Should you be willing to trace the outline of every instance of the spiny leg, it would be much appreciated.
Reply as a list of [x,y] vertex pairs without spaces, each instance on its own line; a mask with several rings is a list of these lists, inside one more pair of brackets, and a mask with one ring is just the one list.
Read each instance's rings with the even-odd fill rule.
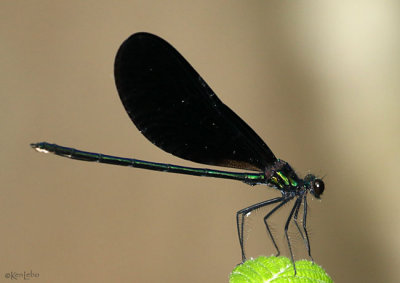
[[294,197],[282,197],[281,203],[271,210],[264,218],[264,222],[266,226],[266,228],[272,241],[275,248],[277,252],[276,256],[279,256],[280,254],[279,248],[278,247],[273,236],[271,231],[267,222],[267,220],[271,215],[288,202]]
[[285,234],[287,241],[292,262],[294,269],[294,273],[296,276],[296,269],[295,265],[294,258],[291,245],[288,234],[288,229],[289,225],[294,213],[298,207],[301,205],[302,199],[303,201],[302,197],[298,197],[290,213],[285,225]]
[[300,206],[297,206],[295,211],[293,219],[294,219],[294,222],[298,230],[301,237],[305,243],[306,247],[307,245],[306,240],[300,227],[298,224],[298,215],[300,208]]
[[242,263],[246,260],[244,244],[244,220],[246,215],[251,212],[255,210],[263,207],[268,205],[283,201],[285,197],[278,197],[259,203],[258,203],[243,209],[237,212],[236,216],[237,224],[238,235],[241,249],[242,257]]
[[309,238],[308,235],[306,226],[307,208],[307,203],[306,196],[305,194],[303,199],[304,207],[303,218],[303,222],[304,236],[298,224],[298,216],[299,210],[301,205],[297,206],[295,213],[293,218],[300,235],[304,242],[309,256],[312,261],[314,262],[314,261],[311,255]]
[[303,220],[303,227],[305,235],[306,241],[306,245],[310,259],[311,259],[313,263],[314,261],[311,255],[311,250],[309,238],[306,226],[307,212],[307,202],[306,195],[304,195],[304,203]]

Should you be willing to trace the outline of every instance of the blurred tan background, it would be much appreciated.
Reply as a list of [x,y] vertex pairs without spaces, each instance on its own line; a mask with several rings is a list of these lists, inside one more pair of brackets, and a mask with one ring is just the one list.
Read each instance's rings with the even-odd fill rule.
[[[0,2],[0,78],[1,82],[0,125],[0,174],[1,186],[0,209],[0,282],[11,282],[6,277],[9,272],[32,272],[40,275],[29,282],[228,282],[229,272],[241,261],[235,221],[235,211],[252,204],[280,194],[262,186],[251,188],[239,182],[177,175],[74,161],[50,155],[38,154],[29,147],[30,142],[47,141],[91,151],[155,161],[194,166],[159,150],[145,139],[130,121],[121,104],[114,85],[113,60],[119,46],[132,32],[147,31],[159,35],[175,46],[203,77],[215,92],[265,140],[277,156],[287,161],[303,176],[310,171],[324,177],[326,188],[322,201],[310,200],[309,222],[313,255],[317,263],[323,266],[336,282],[398,282],[400,274],[400,185],[399,181],[400,141],[400,1],[240,1],[66,1],[62,4],[51,1],[4,1]],[[249,256],[268,255],[274,252],[260,218],[252,221],[253,230],[249,238]],[[288,255],[282,235],[282,224],[289,211],[288,207],[272,220],[283,254]],[[304,258],[304,245],[294,236],[297,259]]]

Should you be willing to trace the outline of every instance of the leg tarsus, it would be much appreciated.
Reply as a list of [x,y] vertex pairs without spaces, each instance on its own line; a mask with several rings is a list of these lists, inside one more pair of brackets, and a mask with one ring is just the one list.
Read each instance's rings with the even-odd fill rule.
[[244,231],[245,217],[250,213],[255,210],[274,203],[281,202],[284,200],[284,197],[278,197],[256,204],[255,204],[246,208],[242,209],[236,213],[237,228],[240,246],[241,248],[242,257],[242,261],[243,263],[246,259],[244,241],[245,243],[244,236]]
[[280,255],[280,251],[277,245],[272,233],[270,229],[267,221],[270,216],[274,213],[280,208],[292,199],[290,198],[282,198],[281,203],[272,209],[264,218],[264,222],[268,233],[277,252],[276,256],[278,256]]
[[287,240],[288,245],[291,258],[294,270],[294,275],[298,274],[297,273],[293,254],[291,245],[288,234],[288,230],[290,222],[296,209],[299,209],[296,207],[300,206],[303,199],[300,197],[298,197],[290,213],[285,225],[285,236]]

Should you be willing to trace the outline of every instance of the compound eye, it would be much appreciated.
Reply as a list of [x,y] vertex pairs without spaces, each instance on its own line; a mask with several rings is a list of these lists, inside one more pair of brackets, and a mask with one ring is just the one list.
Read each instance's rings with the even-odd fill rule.
[[325,186],[323,181],[320,179],[315,179],[313,182],[313,187],[312,185],[314,193],[314,194],[316,198],[320,198],[319,197],[324,191]]

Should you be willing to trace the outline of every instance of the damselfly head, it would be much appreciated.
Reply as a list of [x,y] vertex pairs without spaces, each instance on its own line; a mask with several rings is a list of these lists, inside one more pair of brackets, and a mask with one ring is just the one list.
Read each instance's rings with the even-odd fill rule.
[[312,195],[316,197],[318,199],[320,199],[320,197],[323,193],[325,188],[324,181],[323,183],[322,179],[317,178],[313,175],[312,174],[308,174],[304,179],[305,183],[305,185]]

